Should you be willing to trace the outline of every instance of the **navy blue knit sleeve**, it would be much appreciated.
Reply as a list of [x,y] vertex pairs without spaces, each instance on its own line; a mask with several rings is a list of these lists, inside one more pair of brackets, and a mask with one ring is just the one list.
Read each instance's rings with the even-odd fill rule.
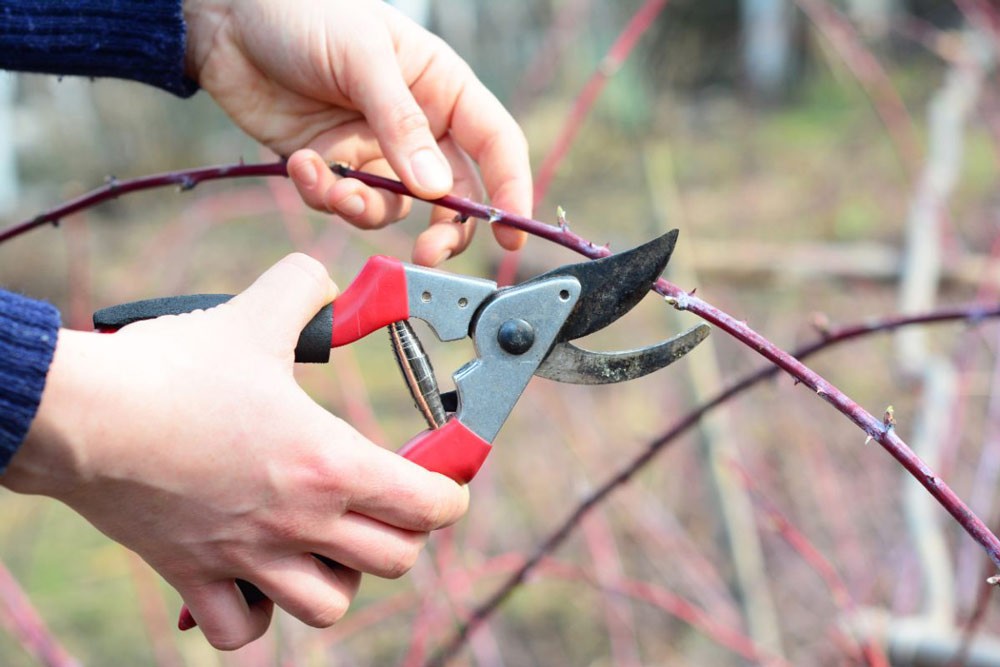
[[54,354],[60,323],[59,310],[47,303],[33,300],[0,290],[0,473],[4,470],[24,438],[37,411],[49,367]]
[[0,69],[63,75],[122,78],[146,83],[184,97],[194,94],[198,86],[184,75],[185,29],[181,0],[0,0]]

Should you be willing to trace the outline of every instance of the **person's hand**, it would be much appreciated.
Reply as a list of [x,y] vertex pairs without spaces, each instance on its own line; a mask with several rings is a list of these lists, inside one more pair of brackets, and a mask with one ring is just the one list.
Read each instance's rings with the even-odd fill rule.
[[[245,291],[217,309],[135,323],[111,335],[62,330],[39,410],[25,441],[0,481],[14,491],[49,495],[66,503],[112,538],[137,552],[177,589],[212,645],[233,650],[261,635],[270,623],[271,604],[247,607],[233,579],[251,581],[279,606],[310,625],[325,627],[340,619],[357,589],[362,571],[385,577],[398,577],[413,565],[429,531],[456,521],[468,506],[466,488],[375,445],[311,400],[292,378],[294,350],[299,332],[319,309],[334,298],[337,290],[320,264],[303,255],[292,255],[275,265]],[[320,563],[311,553],[323,555],[343,565],[334,570]]]
[[[344,162],[362,170],[401,179],[416,195],[434,198],[451,192],[476,199],[483,193],[475,167],[477,163],[493,205],[528,217],[532,206],[532,186],[526,141],[516,122],[451,48],[380,0],[184,0],[188,30],[187,71],[245,131],[280,154],[290,155],[289,172],[305,202],[316,209],[335,212],[359,227],[376,228],[408,214],[409,199],[371,189],[353,179],[340,180],[325,167],[328,162]],[[472,236],[473,222],[456,223],[453,212],[438,207],[432,211],[431,226],[419,236],[413,254],[414,262],[433,266],[464,249]],[[516,249],[524,243],[524,232],[494,223],[495,238],[507,249]]]

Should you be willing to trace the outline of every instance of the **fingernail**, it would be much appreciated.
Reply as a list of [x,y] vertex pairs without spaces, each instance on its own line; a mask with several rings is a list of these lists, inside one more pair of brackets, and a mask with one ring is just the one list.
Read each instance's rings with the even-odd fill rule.
[[415,178],[418,184],[427,191],[436,192],[447,192],[451,187],[451,177],[448,166],[444,163],[437,153],[428,148],[417,150],[411,158],[411,166]]
[[364,200],[359,194],[352,194],[336,203],[336,207],[337,211],[346,216],[351,217],[360,217],[365,211],[366,206]]
[[315,186],[318,181],[319,175],[315,164],[310,160],[304,160],[295,168],[296,176],[302,185],[309,188]]

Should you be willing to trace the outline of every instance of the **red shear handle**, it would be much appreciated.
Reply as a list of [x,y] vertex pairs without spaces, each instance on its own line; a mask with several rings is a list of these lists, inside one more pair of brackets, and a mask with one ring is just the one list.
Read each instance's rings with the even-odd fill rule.
[[398,450],[399,454],[431,471],[440,473],[461,484],[471,481],[478,471],[491,450],[491,445],[453,416],[442,428],[423,431]]
[[333,325],[331,347],[336,347],[356,341],[378,329],[409,318],[409,305],[405,267],[399,260],[385,256],[374,256],[369,259],[353,282],[334,301]]

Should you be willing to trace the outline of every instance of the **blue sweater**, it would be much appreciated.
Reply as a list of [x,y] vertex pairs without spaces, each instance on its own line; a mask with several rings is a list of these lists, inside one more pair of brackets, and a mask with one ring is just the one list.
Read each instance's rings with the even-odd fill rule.
[[[140,81],[184,97],[194,94],[198,87],[184,75],[185,28],[180,0],[0,0],[0,68],[17,71],[97,77],[113,77]],[[52,305],[0,290],[0,473],[4,469],[24,438],[37,411],[49,366],[54,354],[60,323],[59,313]]]

